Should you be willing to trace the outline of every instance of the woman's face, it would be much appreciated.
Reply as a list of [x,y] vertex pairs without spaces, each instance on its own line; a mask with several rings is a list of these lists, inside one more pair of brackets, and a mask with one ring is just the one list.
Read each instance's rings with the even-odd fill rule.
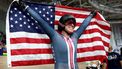
[[65,31],[67,31],[67,33],[72,34],[74,31],[75,25],[72,23],[66,22],[65,25]]

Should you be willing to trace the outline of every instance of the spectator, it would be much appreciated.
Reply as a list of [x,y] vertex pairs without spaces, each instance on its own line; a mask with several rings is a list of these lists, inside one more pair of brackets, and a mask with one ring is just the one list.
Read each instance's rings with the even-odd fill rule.
[[122,69],[122,58],[118,53],[112,52],[112,46],[109,46],[108,59],[108,69]]
[[120,50],[121,58],[122,56],[122,48],[121,46]]
[[0,56],[4,55],[3,54],[3,51],[1,45],[0,47]]

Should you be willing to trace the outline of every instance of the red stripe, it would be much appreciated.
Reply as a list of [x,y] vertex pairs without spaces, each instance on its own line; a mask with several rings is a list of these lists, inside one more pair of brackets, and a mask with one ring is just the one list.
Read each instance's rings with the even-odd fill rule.
[[18,38],[11,38],[10,41],[11,44],[22,43],[41,43],[44,44],[42,43],[50,44],[50,39],[41,39],[31,38],[22,37]]
[[[92,28],[94,29],[86,30],[82,33],[85,35],[86,34],[99,33],[103,36],[109,39],[110,37],[110,35],[106,34],[102,31],[96,28]],[[100,35],[99,37],[101,37]]]
[[99,20],[103,21],[107,23],[110,23],[108,22],[102,18],[101,17],[97,12],[97,15],[94,17],[98,20]]
[[52,49],[48,48],[50,49],[15,49],[11,50],[11,55],[18,55],[31,54],[52,54]]
[[35,60],[23,61],[12,61],[12,66],[26,66],[30,65],[28,66],[33,65],[39,65],[46,64],[50,64],[54,63],[54,60],[52,59],[48,59],[44,60],[40,59],[41,60]]
[[102,41],[104,45],[105,46],[109,47],[110,44],[102,40]]
[[80,58],[77,58],[77,61],[80,62],[88,61],[95,60],[100,60],[101,61],[105,58],[107,57],[102,55],[98,55],[96,56],[92,56]]
[[[103,25],[97,22],[93,22],[95,26],[96,25],[100,27],[100,28],[106,30],[110,31],[111,30],[110,27],[111,26]],[[107,23],[106,21],[105,23]]]
[[[11,44],[24,43],[37,43],[37,44],[41,43],[44,44],[42,43],[46,44],[50,44],[50,40],[48,39],[41,39],[27,38],[11,38],[10,41],[11,39]],[[79,38],[78,43],[87,43],[97,41],[102,41],[101,37],[92,37],[94,38],[88,38],[80,39]]]
[[102,41],[101,37],[94,37],[92,38],[80,39],[79,38],[78,43],[88,43],[96,41]]
[[[101,23],[94,21],[89,24],[91,25],[96,25],[102,29],[110,31],[110,24],[109,26],[107,25],[102,25]],[[109,24],[107,22],[104,23]]]
[[102,46],[95,46],[89,47],[89,46],[85,48],[78,48],[77,51],[78,53],[89,52],[97,51],[98,49],[98,51],[103,50],[104,50],[104,47]]

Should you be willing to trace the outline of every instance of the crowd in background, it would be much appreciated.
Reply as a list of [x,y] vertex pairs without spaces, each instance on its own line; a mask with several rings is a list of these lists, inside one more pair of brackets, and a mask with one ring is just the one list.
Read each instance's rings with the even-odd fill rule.
[[7,54],[6,53],[6,45],[5,47],[6,43],[6,37],[4,33],[2,32],[0,32],[0,56]]

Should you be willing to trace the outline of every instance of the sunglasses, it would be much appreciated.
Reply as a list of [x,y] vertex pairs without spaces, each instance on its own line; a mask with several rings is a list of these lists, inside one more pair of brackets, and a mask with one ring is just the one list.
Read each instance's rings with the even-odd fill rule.
[[75,22],[74,24],[73,20],[69,20],[67,21],[66,21],[65,25],[69,25],[73,27],[75,27]]

